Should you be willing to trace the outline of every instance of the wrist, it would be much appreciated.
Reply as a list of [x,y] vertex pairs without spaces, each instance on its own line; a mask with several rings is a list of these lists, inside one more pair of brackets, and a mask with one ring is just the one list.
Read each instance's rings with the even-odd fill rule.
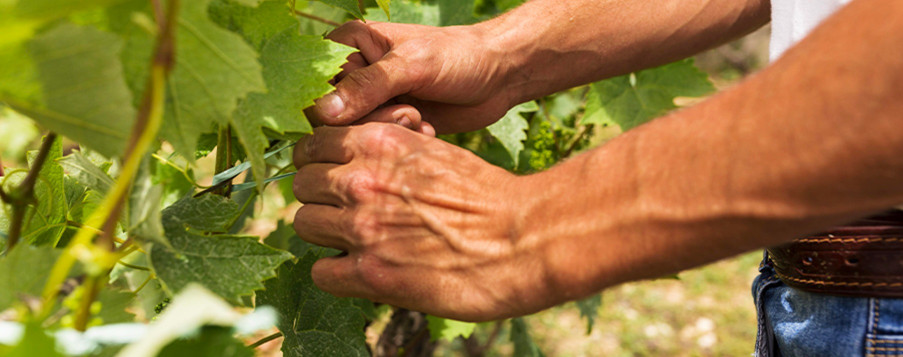
[[626,276],[625,271],[633,253],[629,248],[628,222],[641,222],[638,210],[634,205],[638,192],[634,176],[616,163],[625,155],[625,151],[614,151],[603,147],[571,159],[546,171],[525,177],[530,196],[520,210],[524,224],[520,229],[523,249],[537,252],[543,278],[542,293],[548,296],[547,306],[551,306],[582,298],[624,281]]
[[[519,276],[532,278],[519,280],[529,281],[525,290],[520,291],[521,305],[525,307],[525,313],[530,313],[587,296],[610,284],[601,283],[594,272],[601,270],[599,263],[605,261],[604,257],[605,251],[598,251],[585,241],[587,227],[575,222],[571,217],[576,216],[585,219],[579,212],[573,212],[574,194],[568,187],[573,188],[569,178],[562,175],[554,169],[533,175],[519,177],[518,192],[531,192],[512,204],[513,208],[515,240],[515,255],[527,259],[520,265],[532,267],[529,275],[522,271]],[[593,262],[584,262],[587,257],[591,258]]]
[[536,99],[537,87],[531,87],[534,78],[529,61],[533,48],[539,39],[530,38],[532,33],[519,26],[507,14],[500,17],[470,26],[480,38],[484,54],[484,59],[493,63],[496,71],[491,77],[492,84],[507,102],[509,108],[521,103],[531,100]]

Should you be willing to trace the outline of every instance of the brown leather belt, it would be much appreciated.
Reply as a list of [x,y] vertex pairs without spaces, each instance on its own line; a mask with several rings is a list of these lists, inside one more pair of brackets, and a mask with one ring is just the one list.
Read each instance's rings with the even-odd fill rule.
[[903,211],[895,209],[826,232],[799,239],[787,244],[768,249],[769,260],[778,276],[785,284],[807,291],[840,295],[880,297],[903,297]]

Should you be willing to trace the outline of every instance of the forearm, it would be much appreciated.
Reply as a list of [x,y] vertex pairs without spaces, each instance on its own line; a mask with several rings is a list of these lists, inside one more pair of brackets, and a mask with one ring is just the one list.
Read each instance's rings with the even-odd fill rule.
[[757,248],[777,244],[903,202],[903,51],[903,3],[893,0],[856,1],[843,9],[772,66],[747,81],[703,103],[627,132],[604,146],[543,173],[524,179],[531,185],[543,188],[527,218],[522,223],[521,245],[545,253],[551,291],[561,292],[557,299],[575,298],[621,282],[659,276]]
[[722,1],[718,0],[679,0],[657,1],[627,0],[581,0],[571,1],[549,0],[533,0],[500,17],[475,26],[488,35],[489,48],[501,55],[506,78],[501,78],[512,93],[512,101],[521,102],[586,83],[666,63],[689,56],[741,36],[768,22],[770,13],[769,0]]

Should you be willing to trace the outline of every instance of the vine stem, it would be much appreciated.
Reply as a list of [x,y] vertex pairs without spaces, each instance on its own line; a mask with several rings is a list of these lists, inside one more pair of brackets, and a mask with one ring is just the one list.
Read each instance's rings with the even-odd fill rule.
[[406,357],[410,355],[412,351],[417,344],[421,343],[424,338],[428,338],[429,330],[427,326],[423,326],[402,348],[402,357]]
[[487,340],[485,344],[484,350],[488,350],[495,342],[495,341],[499,334],[503,325],[503,321],[497,321],[492,331],[488,337],[487,336]]
[[89,276],[86,280],[82,287],[84,291],[77,310],[75,314],[74,328],[79,331],[85,331],[91,316],[91,307],[104,283],[103,276]]
[[[229,169],[232,165],[232,151],[231,128],[229,125],[225,125],[219,132],[218,137],[218,141],[216,149],[215,166],[215,173],[218,174]],[[212,192],[220,196],[229,197],[231,194],[232,186],[231,180],[222,187]]]
[[283,335],[282,332],[277,332],[275,333],[270,335],[262,338],[259,340],[247,346],[250,348],[256,348],[266,343],[284,336]]
[[8,235],[6,252],[10,252],[13,247],[17,244],[22,232],[24,225],[24,221],[28,206],[35,201],[34,193],[37,180],[51,149],[58,136],[52,132],[45,137],[41,147],[34,161],[25,178],[14,192],[6,193],[0,186],[0,198],[12,206],[13,213]]
[[232,218],[226,227],[233,227],[243,215],[247,210],[251,203],[256,197],[259,194],[254,190],[244,203],[239,211],[239,214]]
[[149,271],[151,270],[147,267],[138,266],[123,262],[121,260],[117,262],[119,264],[132,269],[145,271]]
[[[165,16],[156,18],[160,28],[142,103],[130,139],[129,147],[124,155],[126,159],[120,174],[115,183],[98,208],[93,211],[82,228],[80,228],[53,267],[49,275],[42,294],[44,302],[41,316],[46,317],[51,313],[58,291],[76,260],[88,261],[99,267],[98,271],[106,271],[118,262],[121,255],[104,248],[92,245],[92,240],[97,235],[95,231],[84,227],[102,227],[113,216],[127,194],[143,158],[156,138],[162,122],[164,105],[166,80],[173,67],[175,46],[174,36],[179,0],[169,0]],[[156,8],[160,8],[159,0],[152,0]],[[89,306],[93,299],[87,302],[82,301]]]
[[292,9],[295,15],[310,19],[319,22],[335,27],[341,26],[341,24],[337,22],[320,17],[300,11],[296,9]]
[[566,158],[570,156],[579,144],[582,139],[590,132],[591,125],[584,125],[567,146],[567,147],[562,154],[560,158]]
[[136,294],[142,290],[154,277],[154,274],[150,273],[148,276],[142,284],[135,289],[133,293]]
[[196,182],[194,178],[187,174],[186,170],[178,166],[173,162],[163,157],[156,154],[151,154],[151,158],[152,157],[157,160],[166,165],[168,165],[175,169],[190,183],[195,187],[203,189],[210,187],[208,186],[201,185]]

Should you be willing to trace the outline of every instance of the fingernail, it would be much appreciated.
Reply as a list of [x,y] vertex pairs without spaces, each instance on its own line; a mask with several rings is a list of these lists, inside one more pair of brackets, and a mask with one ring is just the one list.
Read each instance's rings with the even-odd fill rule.
[[407,115],[403,115],[398,119],[396,121],[397,124],[407,128],[413,129],[413,124],[409,117]]
[[332,118],[337,118],[345,109],[345,105],[343,101],[339,96],[334,93],[331,93],[326,95],[317,101],[317,106],[321,112]]

